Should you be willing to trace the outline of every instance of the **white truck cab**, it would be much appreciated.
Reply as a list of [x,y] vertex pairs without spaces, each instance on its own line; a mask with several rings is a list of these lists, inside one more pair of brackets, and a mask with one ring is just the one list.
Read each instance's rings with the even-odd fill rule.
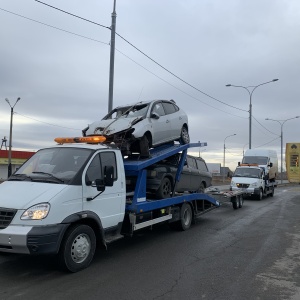
[[274,196],[274,184],[269,182],[265,173],[265,169],[256,165],[252,165],[240,164],[236,169],[231,180],[230,187],[231,191],[243,190],[249,195],[253,195],[260,200],[262,199],[263,195],[271,194],[269,195]]
[[[73,259],[61,252],[61,256],[68,268],[75,271],[83,266],[74,262],[85,259],[85,253],[96,250],[90,248],[94,243],[90,241],[96,236],[85,233],[87,229],[81,220],[87,219],[89,226],[106,238],[112,231],[117,232],[124,218],[126,197],[125,186],[125,177],[122,157],[119,150],[104,145],[86,144],[58,145],[40,150],[26,162],[5,182],[0,185],[1,201],[1,214],[5,214],[5,218],[0,224],[0,251],[5,252],[35,254],[45,254],[58,253],[59,247],[61,243],[69,244],[71,240],[62,240],[67,229],[71,232],[67,236],[76,236],[76,232],[81,232],[71,246],[67,248]],[[76,221],[76,226],[69,225]],[[70,247],[74,249],[71,254]]]

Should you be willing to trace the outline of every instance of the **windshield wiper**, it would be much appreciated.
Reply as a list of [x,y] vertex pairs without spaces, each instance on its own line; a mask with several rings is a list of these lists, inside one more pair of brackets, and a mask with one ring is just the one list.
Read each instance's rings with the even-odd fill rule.
[[57,177],[50,173],[44,172],[31,172],[34,174],[38,174],[47,175],[56,180],[62,183],[64,183],[64,180],[61,179]]
[[32,178],[29,176],[25,174],[13,174],[8,180],[8,181],[13,180],[23,181],[27,179],[31,180],[32,182]]

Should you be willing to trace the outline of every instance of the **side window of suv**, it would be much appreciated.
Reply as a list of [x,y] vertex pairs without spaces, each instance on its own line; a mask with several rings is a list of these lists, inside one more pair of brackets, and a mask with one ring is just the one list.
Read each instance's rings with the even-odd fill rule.
[[197,165],[199,170],[202,171],[208,172],[207,166],[206,166],[205,162],[199,159],[195,160],[197,161]]
[[190,157],[187,156],[187,161],[188,167],[192,168],[197,169],[197,167],[196,160],[194,158]]
[[163,106],[166,113],[167,114],[171,114],[176,112],[176,110],[173,104],[172,103],[164,102],[163,101]]

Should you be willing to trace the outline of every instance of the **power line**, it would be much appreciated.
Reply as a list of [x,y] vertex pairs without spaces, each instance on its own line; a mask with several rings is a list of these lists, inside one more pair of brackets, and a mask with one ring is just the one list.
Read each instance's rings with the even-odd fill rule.
[[[131,46],[150,60],[170,74],[176,78],[190,87],[201,93],[206,96],[222,104],[241,111],[248,111],[243,109],[233,106],[222,101],[202,91],[175,74],[169,70],[153,59],[148,55],[135,46],[126,39],[116,32],[117,37],[118,36]],[[42,4],[62,12],[67,14],[85,21],[105,28],[110,29],[112,29],[111,28],[92,21],[81,17],[77,15],[68,12],[38,0],[33,0],[35,1]]]
[[134,60],[119,50],[117,48],[116,51],[123,55],[136,64],[145,70],[161,80],[168,84],[174,88],[178,90],[184,94],[208,106],[225,113],[228,114],[232,115],[236,117],[245,119],[247,117],[242,117],[225,111],[215,107],[191,95],[177,87],[151,71]]
[[[194,99],[195,100],[200,102],[208,106],[227,114],[240,118],[245,119],[245,117],[239,116],[223,110],[213,106],[191,95],[179,88],[164,79],[137,62],[124,53],[117,49],[115,50],[148,72],[166,83],[186,95]],[[110,44],[92,38],[77,34],[73,32],[62,29],[42,22],[29,18],[19,14],[14,13],[10,11],[0,8],[0,10],[2,10],[9,13],[17,16],[34,22],[54,29],[80,37],[100,43],[108,45]]]
[[81,131],[82,129],[71,128],[67,127],[54,124],[49,123],[47,122],[41,121],[31,117],[26,116],[22,114],[15,112],[14,113],[26,118],[33,120],[37,122],[43,123],[49,125],[53,126],[67,129],[74,130],[79,131],[77,130]]
[[279,136],[277,135],[279,134],[273,133],[273,132],[269,130],[263,125],[252,115],[253,119],[266,130],[272,134],[275,135]]
[[258,148],[266,145],[271,143],[276,140],[280,138],[281,137],[276,137],[276,138],[264,144],[260,145],[254,148]]
[[35,1],[52,8],[56,10],[60,11],[67,14],[80,19],[85,21],[96,25],[110,30],[110,27],[100,24],[90,20],[84,18],[79,16],[63,10],[56,7],[52,6],[48,4],[38,0],[33,0]]
[[0,10],[1,10],[6,12],[17,16],[31,21],[48,27],[64,32],[77,36],[100,43],[104,44],[109,45],[109,43],[107,43],[91,38],[85,36],[69,31],[53,26],[36,20],[32,19],[16,13],[6,10],[2,8],[0,8]]

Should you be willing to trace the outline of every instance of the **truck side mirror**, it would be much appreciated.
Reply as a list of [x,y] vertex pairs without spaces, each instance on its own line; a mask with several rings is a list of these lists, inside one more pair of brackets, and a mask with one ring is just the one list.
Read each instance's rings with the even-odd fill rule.
[[113,186],[114,180],[114,167],[112,166],[105,166],[104,173],[104,182],[105,186]]
[[273,163],[271,162],[270,161],[269,167],[273,167]]
[[240,164],[242,163],[238,162],[238,166],[240,166]]
[[102,192],[106,189],[105,188],[104,180],[100,179],[96,179],[95,181],[95,185],[98,191]]

